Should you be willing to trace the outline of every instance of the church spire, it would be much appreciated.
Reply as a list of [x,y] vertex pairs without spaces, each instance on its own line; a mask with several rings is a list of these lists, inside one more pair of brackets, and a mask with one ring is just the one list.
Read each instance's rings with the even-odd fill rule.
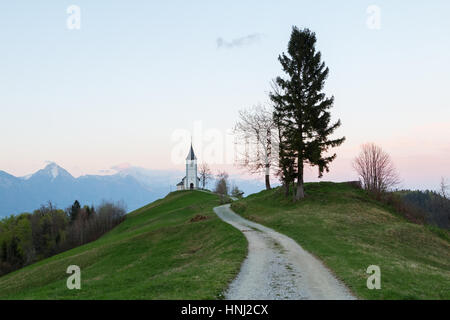
[[187,160],[197,160],[197,159],[194,152],[192,144],[192,140],[191,142],[191,145],[190,150],[186,159]]

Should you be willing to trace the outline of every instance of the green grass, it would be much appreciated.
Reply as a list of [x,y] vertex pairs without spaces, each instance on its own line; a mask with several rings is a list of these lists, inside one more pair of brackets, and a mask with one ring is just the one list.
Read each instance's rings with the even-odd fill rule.
[[[297,203],[285,198],[280,189],[260,192],[232,204],[232,208],[244,217],[272,228],[294,239],[307,250],[322,260],[359,298],[368,299],[450,299],[450,244],[448,231],[410,223],[400,216],[392,209],[373,200],[362,190],[356,189],[345,183],[335,183],[324,182],[306,184],[307,198]],[[367,277],[366,270],[369,265],[378,265],[381,269],[381,290],[369,290],[366,286]]]
[[[239,272],[240,266],[247,253],[247,244],[244,236],[237,230],[220,220],[213,212],[213,207],[219,205],[218,196],[209,193],[194,191],[180,191],[171,194],[128,215],[124,222],[96,241],[41,261],[0,278],[0,299],[213,299],[220,298],[229,283]],[[81,268],[81,290],[67,290],[66,281],[69,276],[66,272],[67,267],[73,264]],[[197,215],[207,216],[207,219],[194,222],[189,221]]]
[[[0,278],[0,299],[211,299],[222,298],[223,291],[236,275],[247,252],[247,243],[242,233],[217,218],[211,209],[219,204],[218,196],[210,193],[193,191],[184,191],[173,193],[128,215],[124,222],[96,241],[41,261]],[[360,299],[450,299],[450,237],[448,231],[409,223],[392,209],[369,198],[364,191],[356,189],[344,183],[313,183],[306,185],[307,198],[295,204],[289,199],[284,198],[279,189],[261,192],[234,203],[233,209],[247,218],[270,227],[294,239],[307,250],[321,259]],[[68,290],[66,286],[66,268],[73,264],[81,266],[82,290]],[[381,290],[370,290],[366,288],[367,267],[374,264],[381,267]],[[195,222],[190,220],[199,214],[208,218]]]

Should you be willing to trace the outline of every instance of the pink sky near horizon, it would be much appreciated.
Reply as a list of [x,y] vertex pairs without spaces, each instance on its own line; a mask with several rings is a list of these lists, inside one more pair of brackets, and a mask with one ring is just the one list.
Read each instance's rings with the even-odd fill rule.
[[[358,136],[349,136],[343,145],[331,151],[337,153],[337,159],[331,164],[329,173],[325,173],[322,179],[317,179],[317,168],[305,168],[305,181],[346,181],[357,180],[357,176],[352,167],[352,160],[357,155],[362,144],[368,142],[373,142],[379,145],[390,154],[399,172],[402,181],[398,188],[429,189],[438,189],[441,177],[450,178],[450,122],[436,122],[436,123],[413,127],[394,136],[386,136],[368,141],[362,141]],[[87,174],[111,174],[115,172],[112,168],[118,165],[125,166],[129,165],[158,170],[184,170],[184,164],[174,164],[170,159],[170,152],[167,152],[167,148],[162,149],[160,145],[155,145],[157,152],[153,154],[147,150],[138,155],[136,149],[130,149],[124,157],[113,157],[118,161],[109,163],[103,159],[88,159],[84,158],[77,159],[61,157],[57,159],[48,159],[55,162],[67,170],[76,177]],[[2,165],[0,169],[17,176],[25,176],[42,168],[46,164],[32,159],[21,159],[20,164],[1,161]],[[231,174],[238,174],[251,179],[263,178],[257,175],[248,175],[245,171],[231,164],[214,164],[210,165],[215,173],[219,170],[226,170]],[[201,163],[201,150],[195,150]],[[159,154],[160,148],[166,153]],[[189,147],[186,145],[186,154]]]

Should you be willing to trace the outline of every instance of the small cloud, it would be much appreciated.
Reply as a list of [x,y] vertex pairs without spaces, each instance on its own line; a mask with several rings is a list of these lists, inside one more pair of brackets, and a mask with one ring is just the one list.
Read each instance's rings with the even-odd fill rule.
[[240,38],[232,39],[231,41],[227,41],[220,37],[216,40],[218,49],[219,48],[230,48],[228,49],[245,46],[260,42],[264,35],[259,33],[255,33]]
[[129,163],[122,163],[120,164],[119,164],[115,166],[111,167],[112,170],[121,171],[131,168],[133,166]]
[[114,170],[106,169],[102,169],[97,172],[101,175],[107,175],[114,174],[117,172]]

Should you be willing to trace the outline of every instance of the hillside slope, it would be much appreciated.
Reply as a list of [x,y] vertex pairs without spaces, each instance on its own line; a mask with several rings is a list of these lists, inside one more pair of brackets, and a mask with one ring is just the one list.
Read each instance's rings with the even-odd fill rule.
[[[192,191],[170,193],[166,198],[154,202],[128,215],[125,221],[110,232],[96,241],[44,260],[7,275],[0,277],[0,299],[209,299],[220,298],[223,291],[238,272],[242,261],[245,257],[247,244],[243,235],[238,231],[215,216],[212,207],[219,205],[218,197],[204,192]],[[81,269],[81,290],[67,290],[66,283],[68,276],[65,271],[69,265],[78,265]],[[199,215],[208,217],[203,220]]]
[[[296,240],[302,247],[318,257],[360,298],[367,299],[450,299],[450,250],[449,233],[443,230],[437,231],[428,227],[411,223],[398,215],[391,209],[369,198],[363,190],[356,189],[345,183],[323,183],[306,184],[307,198],[295,204],[290,199],[286,199],[279,189],[259,192],[231,205],[232,209],[244,217],[271,228]],[[367,277],[366,270],[369,265],[378,265],[381,269],[381,290],[369,290],[366,285]]]

